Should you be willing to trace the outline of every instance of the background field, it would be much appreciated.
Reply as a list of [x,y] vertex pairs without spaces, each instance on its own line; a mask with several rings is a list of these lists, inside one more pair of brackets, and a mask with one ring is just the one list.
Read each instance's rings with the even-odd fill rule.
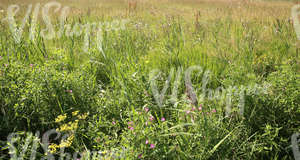
[[[66,24],[101,22],[109,22],[127,20],[124,30],[104,30],[101,37],[102,51],[96,45],[97,35],[94,31],[90,33],[88,51],[83,50],[85,35],[61,36],[47,41],[39,34],[35,35],[35,43],[29,39],[31,22],[27,23],[19,44],[14,39],[7,20],[0,21],[0,145],[0,158],[9,159],[9,147],[15,146],[19,156],[28,137],[42,143],[41,135],[52,128],[72,136],[65,143],[51,136],[50,147],[45,147],[59,158],[62,147],[69,153],[80,152],[87,157],[89,151],[100,151],[99,159],[136,159],[293,159],[291,136],[300,131],[300,58],[298,44],[291,16],[291,8],[297,1],[187,0],[138,0],[134,1],[116,0],[66,0],[57,2],[72,9],[67,18]],[[191,102],[195,99],[188,93],[183,77],[178,88],[178,99],[175,104],[170,100],[177,73],[195,65],[201,66],[204,71],[210,71],[207,87],[211,89],[237,87],[234,91],[243,90],[243,86],[251,86],[265,92],[244,92],[236,95],[232,95],[232,112],[226,117],[226,98],[212,99],[201,97],[204,73],[192,75],[192,83],[197,96],[197,103]],[[8,7],[13,4],[17,4],[21,7],[16,17],[20,26],[29,4],[45,4],[52,1],[26,0],[0,0],[0,19],[5,19]],[[154,96],[149,75],[153,69],[159,69],[162,73],[160,78],[156,80],[161,91],[173,67],[174,72],[162,106],[159,106]],[[245,94],[244,113],[239,115],[239,94]],[[55,13],[51,12],[52,23],[59,29],[60,12]],[[39,11],[37,30],[41,31],[46,26]],[[6,142],[8,135],[13,132],[20,136],[10,143]],[[37,150],[37,160],[45,155],[45,151],[40,145]],[[32,144],[24,154],[25,159],[30,159]],[[38,131],[42,134],[31,137],[29,133],[35,133]],[[260,87],[266,84],[272,85],[266,90]]]

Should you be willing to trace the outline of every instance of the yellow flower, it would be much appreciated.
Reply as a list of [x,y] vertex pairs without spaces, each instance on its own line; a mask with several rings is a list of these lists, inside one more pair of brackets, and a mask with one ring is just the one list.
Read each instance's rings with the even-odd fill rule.
[[65,120],[67,118],[66,114],[62,115],[59,115],[55,120],[56,123],[58,123]]
[[84,113],[86,114],[76,116],[78,117],[78,118],[83,120],[86,119],[89,113]]
[[59,131],[66,131],[70,130],[70,127],[66,124],[64,124],[59,127],[61,128],[57,130]]
[[74,111],[73,113],[72,111],[72,116],[74,116],[78,115],[79,111]]
[[59,148],[70,147],[72,143],[74,138],[74,134],[71,135],[71,136],[66,139],[68,140],[62,140],[59,146]]
[[62,124],[59,129],[56,130],[58,131],[73,131],[77,129],[78,127],[78,125],[79,121],[77,120],[73,121],[75,122],[70,122],[67,124]]
[[51,146],[50,144],[48,148],[50,153],[55,153],[56,152],[56,148],[60,147],[56,144],[51,144]]

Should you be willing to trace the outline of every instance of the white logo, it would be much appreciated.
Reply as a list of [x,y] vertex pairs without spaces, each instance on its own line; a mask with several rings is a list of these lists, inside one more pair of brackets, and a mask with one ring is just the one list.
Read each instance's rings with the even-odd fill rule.
[[300,29],[299,14],[300,12],[298,10],[300,9],[300,5],[296,5],[294,6],[293,6],[291,10],[291,14],[293,21],[294,27],[297,37],[298,40],[300,40]]
[[299,141],[298,138],[300,135],[300,133],[294,133],[291,138],[292,148],[295,160],[300,160],[300,154],[299,147],[299,143],[300,139]]

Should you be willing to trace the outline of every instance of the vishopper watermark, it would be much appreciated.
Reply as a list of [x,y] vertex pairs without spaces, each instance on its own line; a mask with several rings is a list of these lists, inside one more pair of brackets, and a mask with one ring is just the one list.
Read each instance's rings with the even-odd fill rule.
[[[76,152],[72,153],[65,152],[66,147],[60,147],[58,152],[51,152],[51,145],[54,144],[49,142],[57,141],[66,142],[70,136],[69,134],[63,134],[59,132],[54,129],[50,129],[41,136],[39,131],[34,134],[32,133],[21,134],[19,133],[12,133],[8,136],[7,141],[7,146],[3,148],[8,149],[10,159],[17,160],[28,159],[32,160],[37,159],[43,159],[52,160],[59,159],[70,160],[72,159],[77,160],[81,159],[82,160],[95,160],[111,158],[115,159],[119,159],[126,158],[127,149],[123,147],[123,148],[119,150],[115,149],[108,151],[91,151],[87,149],[83,152]],[[41,154],[41,150],[42,147],[44,154]],[[40,154],[37,156],[38,151]],[[4,158],[6,157],[1,157]]]
[[295,160],[300,160],[300,156],[299,145],[300,139],[297,138],[300,138],[300,133],[294,133],[291,138],[292,149]]
[[[245,100],[245,95],[257,95],[268,94],[268,90],[271,85],[266,83],[261,85],[255,84],[247,86],[230,86],[226,88],[219,87],[214,90],[207,87],[211,76],[210,71],[205,71],[199,66],[192,66],[183,71],[183,68],[177,68],[177,71],[175,75],[175,68],[171,68],[169,75],[164,83],[162,90],[159,89],[157,82],[158,79],[162,79],[162,72],[157,69],[152,70],[149,75],[150,84],[152,92],[158,106],[163,107],[166,101],[165,99],[167,91],[169,88],[172,80],[174,79],[174,81],[169,101],[175,105],[179,101],[178,96],[178,91],[182,81],[182,77],[184,74],[184,85],[186,89],[186,93],[190,100],[193,105],[198,105],[198,101],[211,100],[218,101],[222,104],[226,106],[226,113],[227,117],[232,111],[233,101],[237,101],[237,107],[239,108],[239,112],[242,116],[244,112]],[[196,71],[198,76],[202,75],[201,87],[195,90],[192,83],[192,73]],[[200,92],[201,93],[198,97],[196,94]]]
[[291,10],[291,15],[293,22],[294,27],[296,34],[298,40],[300,40],[300,24],[299,20],[300,10],[300,4],[296,5],[294,5]]
[[[103,53],[102,45],[103,37],[103,31],[111,31],[124,30],[125,26],[128,21],[127,19],[120,20],[116,20],[109,22],[95,22],[82,24],[80,23],[75,23],[72,27],[71,24],[66,24],[68,16],[70,12],[70,7],[66,6],[63,7],[60,3],[53,1],[46,4],[42,6],[39,2],[35,5],[29,4],[26,11],[25,15],[20,24],[20,26],[18,26],[15,18],[20,10],[20,5],[10,5],[7,10],[7,17],[2,20],[7,22],[10,30],[16,43],[20,43],[24,34],[23,33],[26,25],[28,25],[29,39],[34,42],[35,42],[37,35],[39,35],[45,39],[50,40],[56,38],[60,38],[65,35],[66,37],[79,36],[84,36],[84,42],[83,51],[87,52],[91,44],[92,37],[95,37],[96,43],[96,47]],[[59,24],[53,24],[51,20],[51,16],[50,11],[54,13],[60,12],[59,20]],[[38,34],[37,30],[38,18],[40,13],[43,21],[46,27],[42,29]],[[91,36],[95,34],[97,36]],[[58,28],[58,31],[55,29]]]

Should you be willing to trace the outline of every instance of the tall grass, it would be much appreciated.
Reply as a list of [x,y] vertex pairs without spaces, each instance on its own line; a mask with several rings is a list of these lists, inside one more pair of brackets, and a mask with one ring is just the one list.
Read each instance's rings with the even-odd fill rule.
[[[99,1],[90,0],[91,4],[104,4],[94,10],[88,3],[80,2],[74,4],[71,14],[67,21],[68,24],[111,21],[115,19],[130,19],[124,30],[102,32],[102,51],[96,46],[95,32],[91,34],[89,47],[86,53],[83,49],[84,35],[57,38],[50,40],[43,39],[38,33],[33,43],[29,38],[29,27],[25,27],[25,32],[20,43],[16,43],[6,23],[0,21],[0,80],[1,86],[0,98],[1,154],[4,158],[9,159],[6,139],[10,132],[19,132],[23,137],[15,146],[20,149],[24,146],[26,133],[39,131],[44,132],[50,129],[59,128],[70,121],[80,120],[79,127],[67,132],[75,133],[75,138],[67,149],[70,153],[77,151],[87,154],[87,150],[105,151],[104,157],[109,158],[112,150],[124,150],[126,159],[292,159],[293,155],[290,145],[290,135],[299,131],[299,58],[297,40],[289,16],[292,3],[286,2],[198,1],[169,2],[165,1],[141,2]],[[211,71],[208,88],[215,89],[219,87],[243,86],[269,83],[273,86],[263,95],[250,94],[245,96],[245,115],[237,114],[238,101],[233,100],[233,112],[227,117],[225,113],[225,104],[219,101],[200,97],[203,74],[192,74],[192,82],[198,96],[198,105],[192,104],[183,79],[179,80],[178,101],[172,103],[169,99],[175,84],[176,74],[173,75],[162,108],[158,105],[152,93],[149,74],[154,69],[162,70],[162,76],[156,81],[161,89],[172,70],[178,73],[196,65],[202,67],[204,71]],[[84,121],[71,113],[78,110],[80,114],[90,113]],[[66,120],[56,124],[55,117],[67,114]],[[41,22],[37,26],[37,33],[46,26]],[[37,156],[41,158],[44,152],[40,149]],[[30,156],[29,150],[25,155],[28,160]],[[56,17],[55,24],[60,23]],[[84,14],[89,9],[89,15]]]

